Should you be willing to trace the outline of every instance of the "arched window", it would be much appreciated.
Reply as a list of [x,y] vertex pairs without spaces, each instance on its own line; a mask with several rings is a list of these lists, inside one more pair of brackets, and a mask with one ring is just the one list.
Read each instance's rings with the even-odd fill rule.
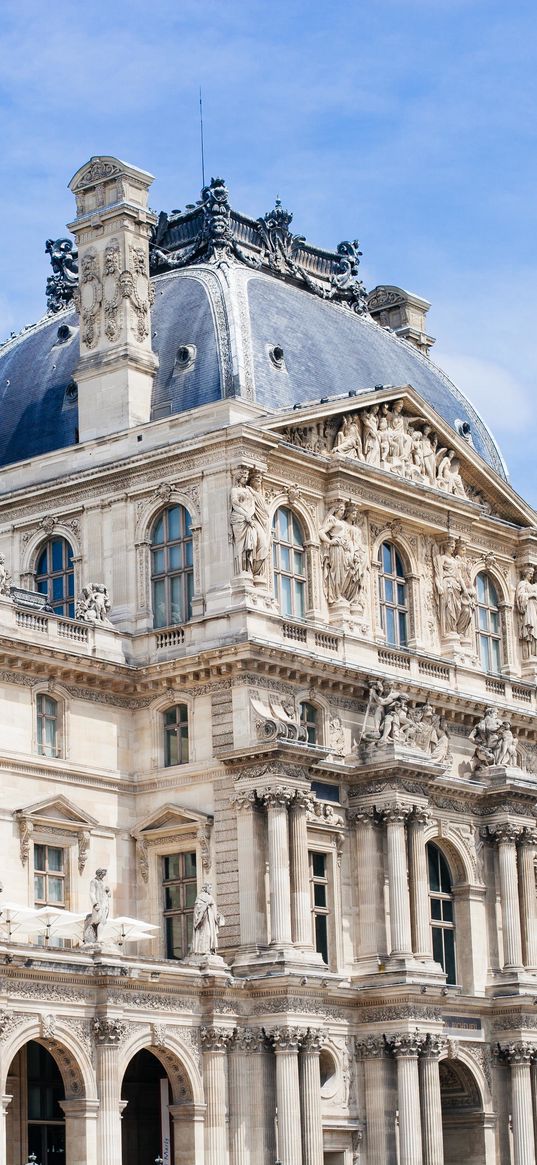
[[501,669],[502,656],[501,649],[501,619],[497,591],[489,575],[485,573],[479,573],[476,580],[477,599],[476,616],[477,644],[482,668],[488,673],[499,673]]
[[173,505],[162,511],[154,524],[151,541],[152,593],[154,624],[156,628],[176,625],[187,622],[191,616],[191,605],[193,589],[193,554],[191,520],[190,515],[183,506]]
[[36,711],[37,715],[37,752],[43,756],[55,757],[59,755],[59,710],[57,701],[47,694],[39,693],[37,697]]
[[300,705],[300,722],[305,727],[307,736],[307,742],[314,745],[319,743],[319,715],[318,710],[314,705],[309,702],[302,702]]
[[379,577],[379,592],[381,623],[388,644],[400,647],[406,647],[408,640],[408,607],[407,586],[403,564],[399,553],[393,544],[389,542],[384,542],[379,549],[380,572]]
[[275,513],[273,523],[273,557],[275,593],[282,615],[301,619],[305,618],[306,594],[305,561],[306,557],[302,529],[297,519],[288,507],[280,507]]
[[167,709],[163,714],[164,722],[164,760],[165,766],[172,766],[189,763],[188,709],[186,705],[178,704]]
[[46,597],[48,603],[53,609],[55,614],[74,618],[75,611],[74,600],[74,582],[73,549],[66,539],[59,536],[48,540],[40,551],[36,566],[36,589]]
[[429,883],[430,916],[432,936],[433,957],[436,962],[440,963],[446,974],[446,981],[450,984],[456,984],[455,946],[454,903],[450,870],[442,852],[436,845],[430,842],[427,846]]

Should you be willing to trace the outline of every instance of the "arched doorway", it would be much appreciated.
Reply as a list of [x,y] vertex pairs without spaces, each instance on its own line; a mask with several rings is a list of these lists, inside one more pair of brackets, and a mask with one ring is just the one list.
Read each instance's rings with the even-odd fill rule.
[[439,1066],[442,1109],[442,1115],[444,1150],[444,1165],[484,1165],[486,1161],[485,1128],[482,1099],[477,1083],[470,1069],[461,1060],[441,1060]]
[[142,1049],[135,1054],[128,1064],[123,1080],[121,1094],[125,1106],[122,1117],[122,1155],[123,1165],[147,1165],[160,1156],[165,1165],[170,1165],[174,1160],[173,1137],[173,1123],[170,1119],[169,1105],[173,1103],[168,1075],[160,1060],[150,1050]]
[[66,1140],[65,1117],[60,1102],[66,1099],[62,1076],[55,1060],[51,1054],[42,1044],[32,1040],[23,1046],[11,1062],[7,1080],[7,1092],[12,1098],[7,1111],[7,1165],[23,1165],[33,1153],[39,1165],[66,1165]]

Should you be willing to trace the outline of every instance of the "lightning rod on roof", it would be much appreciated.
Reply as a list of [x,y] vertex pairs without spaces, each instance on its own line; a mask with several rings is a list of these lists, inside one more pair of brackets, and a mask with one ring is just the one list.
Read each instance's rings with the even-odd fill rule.
[[200,128],[201,163],[202,181],[202,190],[205,186],[205,174],[204,151],[204,138],[203,117],[202,94],[202,90],[200,85],[199,96]]

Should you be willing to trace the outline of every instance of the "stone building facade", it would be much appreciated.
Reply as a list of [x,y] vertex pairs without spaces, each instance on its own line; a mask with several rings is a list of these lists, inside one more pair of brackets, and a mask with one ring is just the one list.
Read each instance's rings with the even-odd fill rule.
[[[0,349],[3,392],[0,599],[2,738],[0,973],[1,1162],[81,1165],[295,1165],[531,1165],[535,1160],[537,1041],[536,822],[537,518],[510,486],[498,447],[475,410],[428,358],[424,300],[387,285],[367,295],[358,277],[358,243],[322,253],[290,231],[291,215],[280,206],[255,222],[231,210],[224,181],[211,180],[197,206],[157,218],[147,207],[151,175],[106,157],[90,159],[70,183],[76,202],[72,241],[50,241],[49,314]],[[202,894],[216,904],[217,940],[192,941]]]

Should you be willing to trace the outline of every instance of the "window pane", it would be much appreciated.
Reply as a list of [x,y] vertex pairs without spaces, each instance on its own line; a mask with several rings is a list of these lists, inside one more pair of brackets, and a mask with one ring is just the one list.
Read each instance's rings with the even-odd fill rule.
[[196,877],[196,852],[186,853],[184,856],[185,875],[187,878]]
[[281,607],[284,614],[289,615],[292,613],[291,592],[291,579],[286,576],[281,576]]
[[163,857],[164,877],[165,880],[170,880],[179,877],[180,867],[180,854],[172,854]]
[[185,884],[185,900],[184,904],[187,909],[193,907],[197,896],[197,886],[195,882]]
[[440,879],[441,889],[443,893],[451,893],[452,887],[452,881],[448,865],[442,853],[438,851],[440,871]]
[[392,573],[392,561],[391,548],[389,544],[385,543],[382,547],[382,564],[384,573]]
[[179,539],[181,536],[180,511],[179,507],[175,506],[170,508],[167,512],[168,518],[168,540],[173,541]]
[[438,850],[432,845],[428,845],[427,848],[428,856],[429,878],[429,885],[431,892],[440,892],[440,885],[438,867]]
[[326,859],[324,854],[318,853],[311,853],[312,863],[312,872],[315,877],[325,877],[326,865]]
[[52,598],[54,601],[61,600],[64,595],[64,580],[62,575],[57,577],[53,577],[51,581],[52,585]]
[[181,554],[182,544],[178,543],[169,547],[168,568],[170,570],[177,570],[181,568],[182,564],[182,552]]
[[64,897],[64,879],[53,876],[48,876],[48,900],[52,903],[63,903]]
[[41,555],[40,555],[38,559],[36,568],[37,574],[42,574],[47,573],[47,548],[45,548]]
[[160,574],[165,572],[165,553],[163,549],[152,551],[152,569],[154,574]]
[[168,958],[181,958],[187,952],[183,950],[182,937],[181,915],[174,915],[165,919],[166,929],[166,954]]
[[46,755],[53,756],[56,754],[56,721],[51,719],[45,719],[44,724],[44,740],[43,744]]
[[478,600],[481,603],[487,602],[486,601],[485,576],[482,574],[478,574],[476,581],[476,585]]
[[488,612],[486,608],[480,607],[478,609],[478,614],[479,626],[481,630],[488,631]]
[[434,927],[432,929],[433,951],[433,957],[434,961],[439,962],[444,968],[444,953],[442,937],[442,929]]
[[326,908],[327,904],[326,897],[326,885],[322,883],[314,883],[314,905],[317,907]]
[[492,670],[495,672],[500,672],[501,668],[501,661],[500,644],[498,640],[491,640],[492,658]]
[[165,589],[165,582],[162,580],[153,583],[153,600],[154,622],[156,628],[166,626],[167,621],[166,616]]
[[299,618],[304,618],[305,612],[305,588],[304,583],[295,580],[294,586],[295,588],[295,615]]
[[450,898],[449,900],[443,900],[443,918],[445,922],[453,923],[453,903]]
[[398,618],[399,632],[399,644],[402,646],[406,645],[407,641],[407,620],[405,612],[399,612]]
[[192,566],[193,562],[193,545],[192,541],[188,541],[184,543],[185,566]]
[[177,709],[175,705],[165,711],[164,716],[166,726],[167,725],[175,725],[177,720]]
[[62,849],[54,847],[48,847],[48,869],[54,871],[63,871],[63,864],[64,852]]
[[289,541],[289,524],[288,520],[289,516],[289,510],[282,508],[278,511],[279,527],[279,538],[283,541]]
[[395,552],[395,561],[396,573],[399,578],[404,578],[404,570],[401,558],[397,552]]
[[305,565],[305,557],[303,553],[295,550],[294,555],[294,572],[300,576],[304,575]]
[[34,847],[34,869],[44,871],[46,867],[46,848],[42,845],[36,844]]
[[291,568],[290,557],[290,551],[288,547],[282,546],[280,549],[280,569],[285,571],[290,572]]
[[53,540],[51,545],[52,557],[52,569],[54,572],[63,570],[64,563],[63,556],[63,542],[58,540]]
[[394,603],[394,585],[392,580],[385,578],[384,581],[384,585],[385,601],[389,603]]
[[451,984],[456,984],[456,978],[455,956],[454,943],[454,933],[450,930],[445,930],[444,935],[445,961],[445,967],[447,982]]
[[165,910],[181,910],[181,888],[179,884],[165,887]]
[[176,730],[170,729],[166,731],[165,746],[165,766],[175,766],[178,762],[178,740]]
[[183,622],[182,586],[182,575],[171,577],[170,581],[171,590],[171,623],[175,625]]
[[327,915],[315,915],[315,943],[316,949],[322,956],[325,963],[328,963],[327,919]]
[[386,608],[385,612],[386,622],[386,638],[388,643],[396,644],[395,617],[393,608]]
[[162,544],[164,541],[164,519],[162,515],[156,523],[154,527],[152,539],[152,543],[155,545]]
[[441,904],[441,900],[433,898],[430,903],[431,911],[431,917],[435,920],[440,921],[442,915]]

